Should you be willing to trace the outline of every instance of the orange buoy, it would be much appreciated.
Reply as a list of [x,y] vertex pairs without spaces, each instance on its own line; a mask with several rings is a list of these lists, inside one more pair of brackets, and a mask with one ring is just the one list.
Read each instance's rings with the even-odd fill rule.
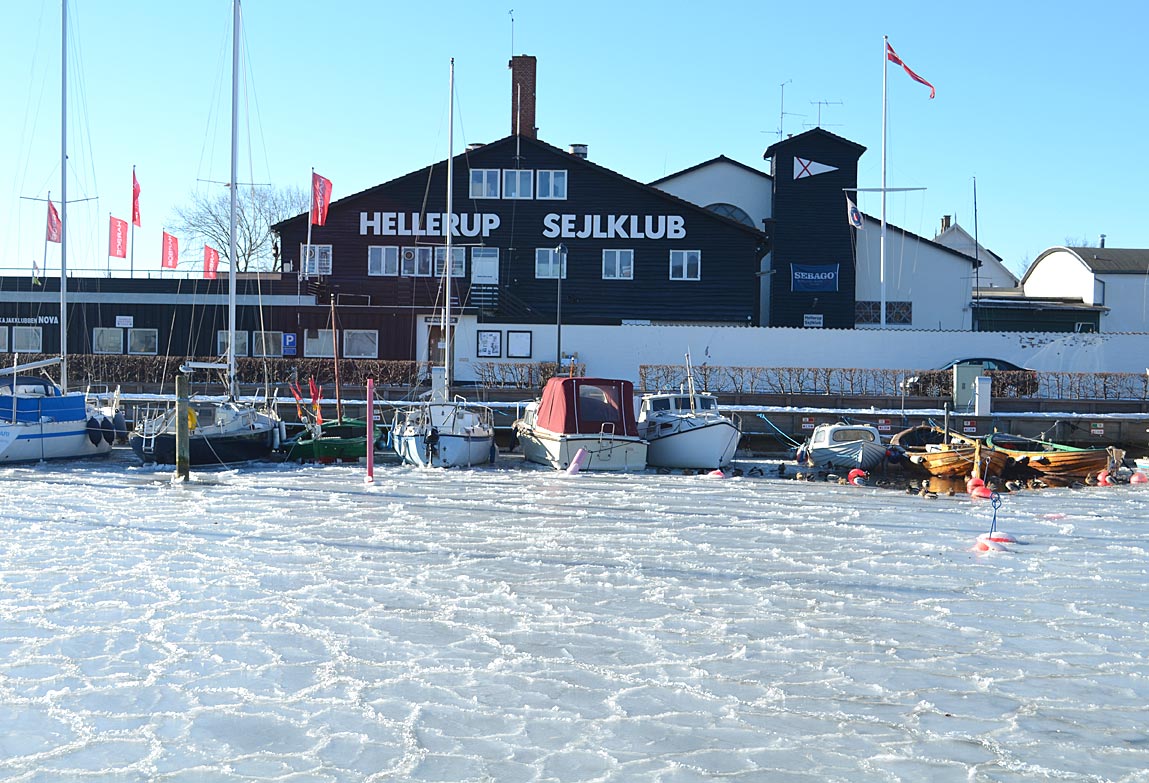
[[1130,484],[1140,484],[1149,482],[1149,477],[1144,473],[1140,471],[1134,471],[1130,477]]
[[1097,475],[1097,482],[1099,486],[1113,486],[1113,483],[1110,478],[1108,470],[1102,470]]
[[971,486],[968,490],[968,494],[973,498],[988,499],[992,498],[994,492],[983,484]]
[[969,493],[973,488],[977,487],[981,487],[985,485],[985,483],[981,478],[974,476],[967,480],[966,487]]
[[851,470],[848,476],[848,482],[855,485],[864,486],[866,482],[867,474],[865,471],[859,468],[856,468]]

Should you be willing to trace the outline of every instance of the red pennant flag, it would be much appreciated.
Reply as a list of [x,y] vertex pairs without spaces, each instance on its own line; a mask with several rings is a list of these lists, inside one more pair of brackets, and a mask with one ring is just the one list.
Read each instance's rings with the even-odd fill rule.
[[935,89],[932,84],[927,81],[909,68],[895,52],[887,41],[886,46],[887,58],[889,61],[902,66],[905,71],[910,78],[930,88],[930,100],[935,97]]
[[204,250],[204,279],[216,279],[219,262],[219,252],[205,243]]
[[60,217],[53,203],[49,199],[48,206],[46,237],[47,241],[58,243],[62,242],[62,225]]
[[127,241],[128,225],[126,221],[110,216],[109,219],[109,247],[108,252],[109,256],[120,258],[126,258],[127,252]]
[[317,424],[322,425],[323,421],[320,404],[320,400],[322,395],[322,386],[316,384],[314,378],[309,378],[309,385],[312,398],[314,411]]
[[178,266],[178,238],[166,232],[163,231],[161,264],[162,268],[171,269],[176,269]]
[[135,226],[140,227],[141,223],[139,203],[140,187],[133,167],[133,195],[132,218],[132,222]]
[[325,224],[332,190],[332,182],[313,171],[312,180],[311,224],[322,226]]

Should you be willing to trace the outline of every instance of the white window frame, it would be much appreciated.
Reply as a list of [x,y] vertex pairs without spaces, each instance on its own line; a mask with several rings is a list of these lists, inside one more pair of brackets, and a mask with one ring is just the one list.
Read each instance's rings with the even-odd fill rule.
[[400,250],[398,246],[392,245],[385,245],[381,246],[368,246],[368,276],[399,276],[399,262]]
[[[566,200],[568,188],[568,170],[551,170],[543,169],[536,172],[537,177],[536,200]],[[556,185],[556,180],[561,180],[561,186]],[[544,180],[547,185],[544,189]]]
[[316,277],[316,276],[331,275],[332,265],[332,244],[311,244],[313,253],[309,253],[307,243],[301,243],[300,248],[301,267],[305,275]]
[[433,248],[429,246],[404,246],[402,250],[400,261],[400,275],[406,277],[431,277],[433,268]]
[[535,279],[559,279],[558,269],[559,263],[555,257],[562,255],[561,264],[561,277],[566,280],[567,274],[567,263],[566,254],[561,254],[554,248],[537,248],[535,252],[536,257],[535,264]]
[[[701,279],[701,250],[670,250],[669,280],[692,281],[697,281]],[[690,256],[694,255],[694,275],[690,274]],[[675,270],[677,258],[682,271],[676,275]]]
[[[493,262],[495,271],[494,280],[498,280],[500,252],[498,247],[474,246],[471,251],[471,267],[472,283],[491,283],[489,277],[482,271],[486,265]],[[476,269],[481,271],[477,274]]]
[[8,326],[0,327],[0,353],[8,353]]
[[[92,331],[92,353],[104,355],[122,355],[124,351],[124,336],[122,328],[114,327],[94,327]],[[112,347],[113,341],[115,344],[114,351]]]
[[526,169],[503,169],[503,199],[509,199],[528,200],[533,199],[534,170]]
[[[344,358],[365,359],[378,359],[379,335],[378,330],[354,329],[345,329],[342,333],[342,354]],[[370,345],[370,351],[364,350],[349,351],[348,347],[362,344],[366,339]]]
[[[237,349],[234,355],[236,358],[249,356],[250,341],[248,332],[244,331],[235,331]],[[227,355],[228,341],[229,331],[220,329],[217,333],[217,355],[222,357]]]
[[[630,249],[603,249],[602,254],[602,280],[632,280],[634,272],[634,251]],[[629,267],[625,270],[628,274],[624,274],[624,267]]]
[[[127,355],[158,355],[158,329],[152,328],[137,328],[133,327],[128,329],[127,342]],[[146,340],[146,344],[142,346],[138,345],[141,340]]]
[[38,354],[43,352],[43,336],[42,327],[36,326],[12,326],[12,353]]
[[471,169],[469,193],[471,199],[500,199],[500,169],[493,169]]
[[252,357],[283,357],[283,331],[268,331],[252,331]]
[[[454,279],[463,279],[466,275],[466,247],[451,247],[452,255],[451,277]],[[435,277],[443,277],[445,264],[446,252],[446,246],[434,247],[434,273]]]
[[318,329],[320,330],[306,329],[304,333],[304,356],[314,358],[334,358],[334,334],[333,330]]

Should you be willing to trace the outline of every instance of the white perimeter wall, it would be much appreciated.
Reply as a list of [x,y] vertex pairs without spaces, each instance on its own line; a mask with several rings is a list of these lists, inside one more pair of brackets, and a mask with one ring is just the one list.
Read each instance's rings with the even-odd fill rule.
[[[979,357],[999,358],[1040,371],[1145,372],[1149,361],[1149,333],[981,333],[954,331],[868,330],[662,326],[562,326],[562,351],[576,353],[590,375],[638,380],[638,367],[643,364],[683,364],[688,349],[695,364],[735,366],[921,369],[940,367],[956,359]],[[503,331],[504,358],[476,359],[476,321],[466,316],[456,330],[455,379],[462,381],[475,381],[475,361],[555,361],[556,327],[483,323],[478,328]],[[505,358],[507,329],[532,332],[533,356],[525,360]],[[420,337],[420,355],[426,355],[426,331]]]

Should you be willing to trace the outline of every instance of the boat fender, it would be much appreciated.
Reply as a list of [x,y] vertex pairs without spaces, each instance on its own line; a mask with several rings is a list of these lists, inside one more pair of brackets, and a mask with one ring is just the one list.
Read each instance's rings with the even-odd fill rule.
[[272,428],[271,439],[272,450],[277,451],[280,449],[282,441],[280,426],[281,422]]
[[1149,477],[1144,473],[1140,471],[1134,471],[1130,477],[1130,484],[1140,484],[1149,482]]
[[498,452],[498,448],[496,444],[492,441],[491,447],[489,453],[489,463],[492,464],[496,463]]
[[113,444],[116,437],[113,421],[105,415],[100,422],[100,426],[103,440],[109,445]]
[[724,472],[720,469],[715,469],[705,474],[709,478],[723,479],[727,477]]
[[862,486],[866,486],[867,473],[863,470],[859,468],[855,468],[850,471],[847,478],[849,483],[855,485]]
[[579,448],[565,472],[569,475],[574,475],[578,474],[590,456],[585,448]]
[[125,418],[122,412],[117,410],[113,418],[113,425],[116,439],[122,442],[126,440],[128,436],[128,430]]
[[101,430],[100,422],[93,416],[88,419],[86,426],[88,437],[93,446],[98,446],[103,437]]

